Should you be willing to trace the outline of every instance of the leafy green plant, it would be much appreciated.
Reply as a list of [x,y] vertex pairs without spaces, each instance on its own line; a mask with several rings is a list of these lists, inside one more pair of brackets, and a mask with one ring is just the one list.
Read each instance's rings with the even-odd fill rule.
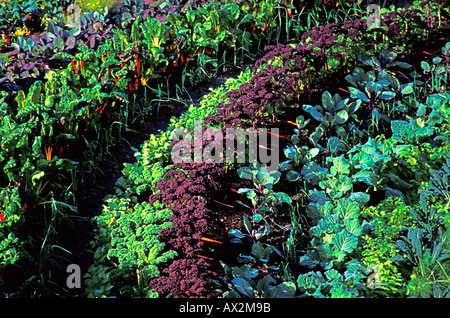
[[412,224],[412,208],[404,203],[403,199],[390,197],[385,199],[377,207],[367,207],[362,211],[361,216],[365,219],[369,221],[372,227],[370,234],[363,237],[365,241],[361,254],[363,257],[363,263],[367,266],[377,266],[379,271],[379,282],[378,291],[385,295],[402,295],[405,291],[402,289],[405,283],[405,279],[401,274],[401,270],[390,260],[396,253],[394,242],[399,238],[403,228]]
[[408,293],[414,295],[422,295],[428,291],[435,284],[439,286],[447,287],[449,283],[447,271],[449,270],[444,267],[450,256],[449,251],[443,247],[448,237],[446,232],[431,238],[427,233],[425,229],[417,228],[419,229],[409,228],[407,236],[403,236],[396,242],[396,248],[400,251],[401,255],[396,255],[391,259],[394,261],[401,261],[413,267],[412,280],[408,285]]
[[265,166],[260,166],[255,164],[250,167],[245,166],[238,169],[238,174],[240,178],[252,181],[255,187],[256,188],[241,188],[237,191],[240,193],[246,193],[248,199],[250,199],[253,206],[252,210],[253,214],[253,218],[259,219],[269,213],[274,212],[276,213],[276,206],[280,205],[284,203],[290,204],[292,201],[286,193],[282,192],[275,192],[273,187],[280,179],[282,173],[276,170],[269,172]]
[[303,110],[311,114],[314,119],[320,122],[320,124],[316,129],[316,131],[309,137],[317,143],[323,138],[330,138],[332,129],[341,139],[345,140],[347,136],[347,132],[344,125],[353,114],[357,111],[361,104],[361,100],[350,102],[349,98],[343,100],[337,93],[333,96],[327,91],[325,91],[322,96],[322,105],[318,105],[314,107],[310,105],[303,105]]
[[105,9],[109,9],[119,1],[116,0],[76,0],[74,3],[80,7],[82,14],[86,12],[94,13],[95,11],[99,12],[103,12]]
[[319,271],[316,272],[312,271],[298,276],[297,283],[299,290],[303,293],[302,297],[327,298],[357,298],[368,289],[364,286],[364,280],[366,279],[368,272],[367,268],[357,260],[353,259],[347,263],[345,270],[343,274],[335,269],[329,269],[323,273]]
[[291,298],[295,296],[296,292],[296,285],[292,282],[282,282],[277,284],[277,280],[269,274],[264,274],[265,271],[258,270],[248,265],[242,265],[244,266],[230,268],[230,267],[222,262],[221,263],[225,271],[226,277],[229,280],[228,285],[229,291],[224,293],[224,297],[229,298],[240,298],[244,297],[249,298]]

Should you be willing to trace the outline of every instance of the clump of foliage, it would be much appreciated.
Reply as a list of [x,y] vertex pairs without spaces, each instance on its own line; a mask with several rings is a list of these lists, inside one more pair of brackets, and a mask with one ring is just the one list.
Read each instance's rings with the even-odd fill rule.
[[106,9],[104,8],[109,9],[114,5],[118,4],[119,1],[115,0],[75,0],[74,4],[80,7],[82,13],[87,12],[89,12],[94,13],[95,11],[100,12],[102,12]]
[[403,199],[390,197],[384,200],[377,206],[368,207],[362,211],[362,217],[370,222],[372,227],[370,235],[363,236],[365,243],[362,251],[363,261],[364,265],[373,267],[377,269],[379,284],[376,289],[377,293],[380,289],[385,296],[392,297],[399,296],[405,293],[404,288],[406,277],[403,277],[401,271],[391,260],[397,253],[394,245],[405,227],[412,225],[412,216],[411,212],[412,208],[404,203]]

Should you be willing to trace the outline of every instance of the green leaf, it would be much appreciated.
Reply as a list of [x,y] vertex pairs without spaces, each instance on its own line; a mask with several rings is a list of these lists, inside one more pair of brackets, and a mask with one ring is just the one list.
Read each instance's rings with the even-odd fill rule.
[[402,95],[407,95],[413,93],[413,89],[412,84],[408,84],[404,86],[403,85],[401,92]]
[[305,179],[311,182],[311,184],[316,185],[322,180],[326,177],[327,168],[322,168],[322,167],[316,163],[312,161],[306,164],[302,169],[301,173],[304,175]]
[[238,175],[241,179],[252,180],[253,180],[253,172],[249,167],[245,166],[243,167],[242,167],[237,170],[238,174]]
[[[342,143],[339,138],[333,136],[329,138],[327,142],[327,148],[330,152],[332,156],[333,155],[340,151],[344,150],[344,147]],[[314,148],[317,149],[319,148]]]
[[335,124],[342,124],[346,122],[348,120],[349,116],[346,110],[342,110],[335,114]]
[[352,234],[356,236],[360,236],[362,233],[363,228],[358,219],[356,218],[354,219],[344,219],[344,225],[347,230]]
[[41,148],[42,146],[42,137],[40,136],[36,136],[32,146],[33,155],[35,156],[41,154],[42,152]]
[[350,199],[346,198],[339,200],[338,201],[334,212],[339,214],[343,219],[352,218],[357,218],[359,217],[360,207],[358,203]]
[[43,171],[37,171],[35,172],[34,172],[31,179],[32,179],[33,186],[34,185],[36,185],[37,180],[38,180],[44,176],[45,174],[45,172]]
[[297,280],[297,284],[300,290],[303,291],[312,292],[320,290],[321,286],[325,283],[325,279],[321,273],[319,272],[310,272],[308,273],[299,275]]
[[257,223],[258,223],[262,220],[263,216],[262,215],[258,213],[254,213],[253,216],[253,221]]
[[393,99],[396,95],[396,93],[391,91],[383,91],[378,98],[382,100],[389,100]]
[[333,165],[330,169],[330,173],[336,176],[337,175],[348,175],[350,172],[349,166],[350,168],[349,162],[345,159],[343,155],[339,156],[341,157],[332,158]]
[[295,296],[296,291],[296,287],[294,283],[292,282],[283,282],[275,287],[272,291],[272,297],[270,298],[291,298]]
[[367,184],[375,187],[377,184],[378,178],[377,174],[376,174],[371,171],[363,170],[361,171],[360,171],[354,175],[352,177],[353,180],[361,181]]
[[352,186],[352,183],[351,178],[345,175],[339,175],[339,177],[337,178],[330,178],[330,179],[319,182],[320,187],[326,191],[330,196],[330,197],[334,199],[338,199],[351,190]]
[[337,252],[338,251],[342,251],[347,253],[351,253],[357,246],[358,245],[358,241],[357,237],[349,232],[349,231],[345,229],[343,230],[332,237],[331,242],[334,246]]
[[[270,174],[265,172],[262,172],[262,182],[261,184],[266,187],[271,187],[278,182],[281,176],[281,172],[277,171],[272,171]],[[260,169],[259,171],[261,171]]]
[[296,152],[297,154],[296,148],[291,146],[287,146],[284,150],[284,153],[287,159],[295,161],[293,160],[295,160]]
[[320,191],[316,189],[311,189],[308,194],[309,198],[312,202],[314,202],[322,204],[328,201],[329,201],[329,199],[326,194],[325,191]]
[[291,171],[293,170],[289,171],[288,172],[286,175],[287,180],[291,182],[293,182],[297,181],[300,177],[302,175],[296,171]]
[[355,99],[359,99],[365,102],[370,102],[370,100],[363,92],[356,88],[352,87],[348,87],[349,90],[351,94],[351,97]]
[[348,197],[349,199],[358,203],[360,207],[362,207],[368,203],[370,199],[370,195],[364,192],[352,192],[350,196]]
[[309,150],[309,154],[311,158],[312,158],[316,157],[319,153],[320,152],[319,148],[312,148]]
[[309,105],[303,105],[302,107],[304,111],[310,113],[313,118],[320,122],[322,122],[324,118],[323,119],[323,114],[320,113],[316,108],[316,107]]
[[274,193],[279,201],[290,204],[292,203],[292,200],[288,194],[284,192],[278,192]]
[[354,298],[355,296],[345,285],[341,284],[341,285],[334,287],[331,290],[331,298]]
[[245,265],[238,268],[239,267],[233,267],[231,271],[232,275],[236,278],[240,277],[241,278],[247,278],[249,279],[254,278],[258,276],[258,270],[249,266],[250,265]]
[[325,106],[325,109],[330,110],[331,110],[332,106],[334,105],[334,101],[332,95],[328,92],[330,91],[325,91],[322,95],[321,101],[322,101],[323,106]]
[[229,234],[236,237],[242,239],[240,238],[244,238],[247,236],[244,234],[239,230],[235,229],[231,229],[229,232]]
[[[312,251],[308,251],[307,253],[300,257],[299,264],[299,265],[308,267],[309,268],[313,268],[317,266],[319,264],[320,260],[318,253],[316,250],[310,250]],[[300,275],[299,278],[300,280],[300,276],[302,276],[302,280],[303,278],[304,280],[305,276]],[[302,284],[298,283],[299,287],[301,287],[301,285]],[[303,274],[306,275],[308,274]]]
[[354,113],[360,108],[361,104],[361,100],[359,98],[358,100],[351,102],[348,106],[348,110],[347,110],[349,114],[353,114]]
[[[329,270],[328,269],[325,273],[327,280],[337,282],[341,282],[342,280],[342,276],[337,270],[333,269]],[[335,284],[334,282],[333,284]]]
[[251,298],[255,297],[254,296],[254,292],[252,287],[248,281],[243,278],[237,277],[239,278],[234,278],[232,281],[233,285],[235,286],[238,291],[247,296]]
[[310,203],[308,204],[307,213],[308,217],[309,217],[313,220],[319,220],[323,218],[332,212],[334,208],[334,206],[331,201],[326,201],[323,203],[324,202],[316,203]]
[[250,220],[247,216],[243,216],[243,222],[246,229],[248,233],[251,233],[252,231],[252,225]]
[[426,72],[427,72],[431,71],[431,67],[429,63],[425,61],[422,61],[421,64],[422,69]]

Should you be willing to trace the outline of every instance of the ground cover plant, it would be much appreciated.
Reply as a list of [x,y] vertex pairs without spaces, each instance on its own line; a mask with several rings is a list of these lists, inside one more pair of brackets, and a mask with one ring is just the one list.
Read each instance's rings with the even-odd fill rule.
[[[380,3],[375,25],[365,2],[218,1],[204,2],[126,0],[122,2],[95,1],[14,1],[12,6],[1,5],[0,29],[3,35],[0,59],[0,166],[0,291],[3,297],[71,296],[73,292],[65,283],[67,264],[84,261],[83,287],[77,291],[79,297],[198,297],[221,298],[334,297],[338,298],[443,297],[449,296],[449,165],[448,74],[450,70],[450,41],[438,37],[448,31],[448,1],[416,1],[406,4]],[[109,180],[110,194],[96,199],[103,205],[86,215],[80,209],[85,180],[107,174],[105,160],[120,143],[136,158],[114,168],[121,176]],[[230,128],[253,129],[260,134],[263,129],[281,128],[258,148],[260,162],[219,161],[236,152],[226,144],[237,140],[225,132]],[[64,237],[65,230],[81,228],[87,233],[89,259],[76,259]],[[204,154],[216,148],[213,162],[174,161],[173,150],[188,144],[187,158],[195,158],[196,146]],[[242,70],[194,102],[195,86],[208,85],[229,67]],[[168,114],[168,125],[152,133],[144,132],[149,123],[157,122],[161,112]],[[281,157],[275,170],[264,165],[261,148]],[[173,138],[182,135],[194,136],[193,140]],[[198,145],[197,135],[208,136]]]

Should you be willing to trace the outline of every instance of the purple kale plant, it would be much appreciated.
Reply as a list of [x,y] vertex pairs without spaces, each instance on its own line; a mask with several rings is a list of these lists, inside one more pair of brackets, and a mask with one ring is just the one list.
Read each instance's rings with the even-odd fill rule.
[[163,275],[150,282],[150,286],[160,294],[174,294],[178,297],[210,297],[217,295],[215,291],[207,288],[209,278],[219,275],[208,269],[211,265],[199,257],[202,253],[204,243],[201,239],[210,229],[212,225],[210,218],[211,212],[205,199],[220,188],[217,181],[224,175],[224,169],[217,164],[199,163],[175,163],[171,171],[167,172],[162,179],[156,184],[156,191],[150,198],[150,202],[160,201],[173,211],[171,219],[173,226],[162,231],[161,235],[167,242],[169,248],[178,252],[179,258],[163,271]]
[[219,292],[211,291],[208,285],[208,278],[216,274],[209,269],[209,265],[204,259],[194,259],[182,258],[174,261],[170,266],[163,270],[163,275],[153,280],[151,284],[155,291],[161,294],[168,295],[173,295],[177,298],[190,298],[194,297],[201,298],[209,298],[217,296]]

